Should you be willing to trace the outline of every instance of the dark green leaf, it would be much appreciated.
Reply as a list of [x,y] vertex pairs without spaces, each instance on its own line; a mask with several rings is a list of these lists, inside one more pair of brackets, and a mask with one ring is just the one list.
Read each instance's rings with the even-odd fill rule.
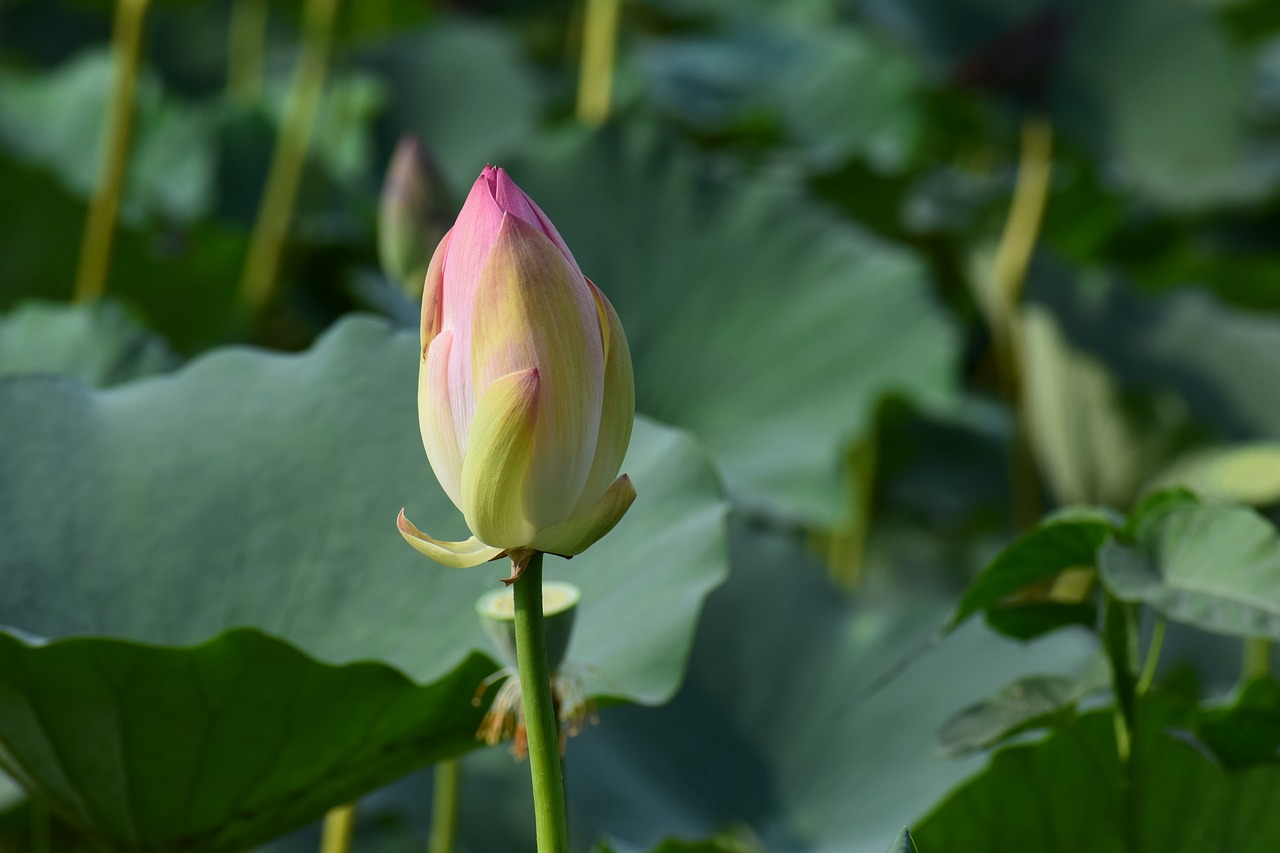
[[193,648],[161,648],[114,640],[78,638],[33,645],[0,633],[0,763],[63,818],[112,849],[171,851],[235,851],[256,844],[427,762],[473,749],[481,712],[464,698],[494,665],[477,654],[436,682],[420,687],[386,665],[363,663],[334,667],[310,659],[287,644],[251,630],[237,630]]
[[[1009,598],[1035,584],[1052,579],[1067,569],[1091,568],[1095,565],[1097,549],[1115,529],[1117,520],[1104,511],[1081,506],[1047,518],[1036,528],[1025,534],[996,557],[971,584],[961,599],[949,624],[953,628],[980,610],[991,612],[1006,605],[1015,612],[1020,606],[1008,602]],[[1025,604],[1055,606],[1053,602],[1031,602]]]
[[1195,710],[1171,705],[1169,700],[1152,698],[1143,707],[1132,766],[1139,775],[1132,781],[1133,797],[1125,798],[1125,774],[1116,752],[1114,710],[1093,712],[1035,744],[1012,747],[996,754],[987,769],[953,793],[928,817],[913,826],[921,848],[932,853],[984,851],[991,853],[1023,853],[1030,849],[1118,853],[1138,849],[1185,853],[1222,850],[1264,853],[1280,847],[1280,812],[1271,807],[1280,778],[1280,768],[1270,767],[1229,774],[1188,745],[1170,736],[1168,730],[1188,726]]
[[1234,702],[1225,707],[1204,711],[1194,732],[1197,737],[1228,770],[1239,770],[1258,765],[1280,763],[1280,683],[1270,676],[1251,680],[1244,684]]

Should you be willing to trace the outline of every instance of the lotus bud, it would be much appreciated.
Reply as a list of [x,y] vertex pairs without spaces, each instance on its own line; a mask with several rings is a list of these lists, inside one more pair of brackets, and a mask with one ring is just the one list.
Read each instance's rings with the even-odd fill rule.
[[439,166],[417,137],[405,134],[396,146],[384,182],[379,206],[378,239],[379,258],[385,275],[403,286],[415,299],[420,293],[432,250],[449,228],[448,212],[456,207]]
[[400,514],[397,525],[405,539],[419,551],[447,566],[468,567],[506,555],[512,558],[515,580],[530,554],[540,551],[569,557],[582,552],[612,528],[632,504],[636,493],[627,476],[616,477],[629,442],[634,414],[634,383],[628,346],[616,312],[598,288],[584,276],[553,224],[500,168],[486,167],[475,183],[453,227],[441,241],[430,262],[423,295],[418,403],[421,432],[428,460],[445,493],[462,512],[473,537],[461,542],[442,542],[423,533]]

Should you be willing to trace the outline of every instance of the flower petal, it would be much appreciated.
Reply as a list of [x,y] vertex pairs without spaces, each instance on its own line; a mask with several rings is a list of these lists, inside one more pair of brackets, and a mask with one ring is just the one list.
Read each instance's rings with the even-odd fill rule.
[[535,528],[527,518],[524,493],[534,446],[535,426],[540,416],[540,374],[536,367],[509,374],[492,383],[479,401],[463,461],[461,483],[462,508],[469,528],[483,542],[506,549],[523,548],[533,537]]
[[408,543],[421,553],[446,566],[456,568],[469,568],[505,555],[503,550],[483,544],[473,536],[467,540],[460,542],[449,542],[437,540],[423,533],[406,518],[402,509],[397,519],[397,528]]
[[603,397],[605,365],[598,310],[588,284],[566,261],[551,241],[535,226],[508,215],[476,288],[471,343],[472,384],[478,389],[508,373],[533,367],[539,368],[541,395],[531,471],[526,487],[529,518],[536,528],[546,527],[568,518],[580,497],[594,458]]
[[447,254],[451,231],[445,234],[432,256],[425,276],[422,305],[420,332],[420,341],[424,353],[436,335],[441,331],[442,325],[441,311],[443,302],[444,259]]
[[632,363],[626,338],[618,316],[606,297],[590,280],[586,280],[596,303],[605,355],[605,368],[603,404],[596,448],[590,471],[579,500],[570,515],[576,515],[587,510],[597,502],[613,480],[621,466],[629,444],[635,416],[635,393]]
[[423,443],[429,463],[443,489],[455,506],[462,508],[461,476],[464,448],[460,442],[456,416],[448,385],[450,356],[455,338],[451,331],[445,331],[435,336],[426,349],[419,369],[418,404],[419,424]]
[[551,240],[575,271],[581,272],[575,259],[556,228],[535,202],[514,183],[503,169],[491,167],[485,171],[490,174],[490,185],[495,201],[500,209],[539,229]]
[[580,554],[610,531],[621,519],[636,498],[636,490],[625,474],[615,480],[596,504],[586,512],[539,532],[530,545],[532,549],[568,557]]

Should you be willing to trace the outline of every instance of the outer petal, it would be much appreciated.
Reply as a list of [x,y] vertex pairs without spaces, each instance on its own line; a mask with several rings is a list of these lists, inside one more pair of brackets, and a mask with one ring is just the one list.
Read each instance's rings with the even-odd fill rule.
[[574,556],[584,551],[610,531],[628,510],[636,496],[636,491],[626,475],[618,477],[595,505],[586,512],[539,532],[531,544],[532,549],[565,556]]
[[589,475],[580,498],[572,513],[575,516],[590,509],[599,499],[618,473],[629,445],[635,414],[635,393],[632,363],[623,329],[616,312],[600,290],[588,278],[587,282],[596,303],[605,355],[605,373],[603,403],[595,453]]
[[533,451],[535,426],[540,416],[540,381],[537,367],[500,377],[486,390],[478,405],[462,467],[462,506],[468,526],[482,542],[504,549],[524,548],[533,537],[535,529],[526,516],[524,493]]
[[418,403],[419,424],[426,455],[438,481],[455,506],[462,508],[461,474],[464,448],[461,443],[457,427],[458,418],[452,407],[452,398],[449,392],[449,362],[455,339],[451,330],[436,335],[427,348],[419,369]]
[[589,287],[539,228],[507,215],[476,290],[471,341],[472,381],[477,389],[510,372],[537,366],[542,384],[531,473],[526,485],[528,517],[537,529],[568,519],[579,499],[594,457],[603,397],[605,365],[598,310]]
[[448,542],[437,540],[423,533],[406,518],[402,509],[397,519],[397,527],[406,541],[421,553],[446,566],[456,568],[468,568],[497,558],[506,553],[500,549],[485,545],[477,540],[474,536],[463,542]]
[[420,332],[420,341],[424,353],[436,335],[441,331],[442,325],[441,311],[443,302],[444,260],[447,255],[451,231],[445,234],[432,256],[426,274],[423,293]]
[[485,172],[489,177],[492,193],[500,209],[539,229],[552,241],[576,272],[581,270],[566,244],[550,220],[529,196],[514,183],[503,169],[490,167]]

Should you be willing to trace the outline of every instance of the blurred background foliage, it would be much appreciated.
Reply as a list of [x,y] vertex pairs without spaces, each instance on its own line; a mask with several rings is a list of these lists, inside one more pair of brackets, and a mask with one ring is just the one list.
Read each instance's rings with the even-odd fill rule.
[[[1275,514],[1280,484],[1280,4],[1260,0],[624,0],[604,106],[579,93],[592,0],[0,0],[0,377],[0,660],[24,701],[69,702],[54,677],[17,676],[55,652],[64,667],[218,668],[251,648],[267,681],[285,674],[424,705],[470,694],[464,678],[493,670],[469,607],[486,581],[431,580],[389,529],[395,508],[418,497],[421,515],[452,518],[414,447],[411,380],[418,295],[378,261],[379,197],[396,142],[413,133],[435,168],[434,217],[447,222],[484,163],[503,165],[543,208],[619,312],[632,346],[642,416],[633,462],[667,506],[620,530],[617,558],[570,563],[605,599],[578,638],[592,693],[616,704],[568,752],[571,817],[581,849],[881,851],[910,822],[924,850],[1129,849],[1136,831],[1155,849],[1280,848],[1280,827],[1206,813],[1198,847],[1165,844],[1167,827],[1089,820],[1133,782],[1114,761],[1082,766],[1113,735],[1099,705],[1092,575],[1077,593],[1060,577],[1093,557],[1151,486],[1181,484]],[[391,720],[330,789],[300,772],[265,793],[313,792],[283,818],[228,817],[221,800],[146,827],[59,789],[54,823],[1,779],[0,850],[75,850],[79,831],[128,849],[244,849],[413,768],[469,750],[470,703],[451,717],[447,701],[416,752],[377,752],[407,732]],[[1247,753],[1279,732],[1264,679],[1202,720],[1197,700],[1224,698],[1240,674],[1240,643],[1170,625],[1161,662],[1168,691],[1141,711],[1152,731],[1179,730],[1212,742],[1225,714],[1254,714]],[[140,28],[132,123],[100,300],[76,299],[86,220],[101,190],[120,69],[118,10],[134,6]],[[463,758],[460,850],[528,849],[527,769],[493,748]],[[1132,747],[1146,761],[1148,812],[1191,797],[1252,802],[1275,781],[1266,761],[1215,762],[1150,733]],[[356,850],[420,850],[429,829],[430,771],[372,793],[360,806]],[[1002,565],[1043,586],[1004,590],[967,611],[986,615],[939,639],[966,584]],[[969,747],[939,749],[936,735],[953,713],[996,696],[966,720]],[[376,560],[386,601],[348,600],[351,572],[366,572]],[[664,594],[608,596],[645,572],[645,560],[661,561]],[[270,228],[266,188],[294,168],[297,183]],[[1032,528],[1045,512],[1079,502],[1113,511]],[[1009,734],[1047,724],[1053,736],[983,757]],[[131,511],[192,506],[150,533]],[[146,729],[179,709],[146,701],[129,717]],[[313,597],[311,618],[280,617],[279,595]],[[1028,793],[1025,778],[1062,795],[1050,802],[996,808]],[[1203,625],[1217,634],[1271,636],[1254,622]],[[268,849],[316,849],[311,825]],[[221,609],[201,602],[197,580],[233,593]],[[1039,705],[1001,687],[1035,675]],[[247,521],[237,514],[247,493],[275,511]],[[163,578],[178,617],[153,618]],[[406,639],[432,622],[440,636],[412,651]],[[64,541],[66,529],[93,532],[97,550]],[[126,695],[110,677],[84,695]],[[230,743],[259,723],[230,720]],[[1147,604],[1186,597],[1161,586]],[[421,614],[387,606],[427,598]]]

